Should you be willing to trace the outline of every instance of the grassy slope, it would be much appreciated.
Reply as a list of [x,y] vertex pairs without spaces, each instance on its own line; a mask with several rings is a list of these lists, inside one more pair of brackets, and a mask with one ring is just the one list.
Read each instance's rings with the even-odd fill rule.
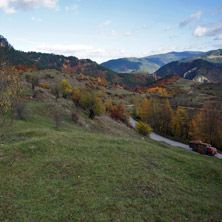
[[0,221],[131,221],[207,221],[213,219],[219,221],[222,217],[222,170],[222,161],[216,158],[199,155],[177,148],[173,148],[167,145],[153,141],[149,137],[145,139],[123,125],[115,122],[107,117],[101,117],[91,121],[87,120],[84,126],[73,125],[67,117],[61,129],[56,130],[51,119],[42,115],[48,104],[40,103],[28,105],[33,116],[27,121],[15,121],[14,135],[16,140],[0,145]]

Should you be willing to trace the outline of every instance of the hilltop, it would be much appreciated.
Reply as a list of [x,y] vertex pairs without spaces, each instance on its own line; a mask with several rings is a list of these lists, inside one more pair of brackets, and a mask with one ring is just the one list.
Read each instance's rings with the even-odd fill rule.
[[153,55],[141,58],[134,58],[136,57],[128,58],[122,58],[108,61],[101,64],[101,65],[110,69],[116,72],[134,73],[149,74],[153,73],[159,69],[161,67],[170,62],[180,60],[180,59],[192,57],[201,55],[202,52],[189,51],[186,51],[182,52],[171,52],[164,54]]

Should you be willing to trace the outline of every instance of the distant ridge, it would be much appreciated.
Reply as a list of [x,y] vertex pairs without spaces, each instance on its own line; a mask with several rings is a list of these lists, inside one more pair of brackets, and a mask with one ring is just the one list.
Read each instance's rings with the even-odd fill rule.
[[162,67],[156,72],[156,76],[163,77],[170,74],[173,75],[177,75],[183,77],[183,78],[192,80],[200,82],[208,82],[215,83],[222,82],[222,49],[217,49],[219,50],[212,50],[208,52],[206,52],[198,56],[184,59],[174,62],[169,63]]
[[0,35],[0,62],[4,62],[11,66],[15,66],[20,68],[18,69],[25,69],[28,67],[32,69],[39,70],[53,69],[64,72],[69,73],[78,74],[82,74],[88,76],[92,76],[98,78],[102,78],[113,84],[122,86],[127,89],[134,90],[138,86],[143,86],[151,84],[155,79],[153,76],[146,76],[135,74],[128,75],[130,74],[117,73],[88,59],[79,59],[73,56],[65,57],[67,56],[46,53],[32,52],[27,52],[19,51],[15,49],[8,43],[7,39]]
[[101,65],[110,69],[116,72],[134,73],[149,74],[153,73],[159,69],[161,67],[170,62],[175,61],[182,59],[196,56],[200,56],[203,52],[195,51],[186,51],[182,52],[171,52],[163,54],[154,55],[141,58],[131,57],[133,58],[123,58],[112,60],[110,60],[101,64]]

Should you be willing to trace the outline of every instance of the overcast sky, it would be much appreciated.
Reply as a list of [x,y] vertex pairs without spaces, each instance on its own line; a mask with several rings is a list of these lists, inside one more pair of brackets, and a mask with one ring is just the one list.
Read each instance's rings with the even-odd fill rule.
[[222,48],[222,0],[0,0],[0,34],[7,38],[10,43],[17,49],[25,51],[31,51],[48,52],[66,55],[71,55],[81,58],[89,58],[99,63],[111,59],[130,56],[141,57],[153,54],[163,53],[171,51],[198,50],[205,51]]

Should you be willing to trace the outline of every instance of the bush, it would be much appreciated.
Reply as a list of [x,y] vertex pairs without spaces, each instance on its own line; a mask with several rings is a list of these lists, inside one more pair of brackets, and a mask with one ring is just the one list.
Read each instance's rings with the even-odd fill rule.
[[17,118],[21,120],[25,120],[26,118],[26,102],[24,100],[20,99],[18,99],[18,101],[17,99],[13,105],[13,109],[15,114]]
[[72,112],[71,117],[72,117],[72,121],[77,124],[79,122],[79,118],[80,118],[77,112]]
[[58,129],[61,127],[64,117],[64,114],[62,108],[59,106],[51,106],[49,109],[49,113],[55,125],[55,128]]
[[128,118],[127,117],[127,113],[125,107],[122,103],[117,103],[119,104],[115,104],[109,107],[110,111],[109,109],[110,115],[111,117],[116,120],[120,120],[124,122],[126,122]]
[[48,82],[44,82],[46,83],[40,83],[39,86],[46,89],[50,89],[50,86]]
[[152,128],[147,124],[142,122],[136,122],[136,128],[139,133],[145,136],[151,133],[152,132]]
[[83,90],[77,89],[73,89],[72,94],[72,98],[76,106],[81,108],[89,112],[89,118],[93,119],[96,116],[105,113],[105,107],[102,101],[98,96],[97,93],[92,91],[88,92],[87,91],[82,89]]

